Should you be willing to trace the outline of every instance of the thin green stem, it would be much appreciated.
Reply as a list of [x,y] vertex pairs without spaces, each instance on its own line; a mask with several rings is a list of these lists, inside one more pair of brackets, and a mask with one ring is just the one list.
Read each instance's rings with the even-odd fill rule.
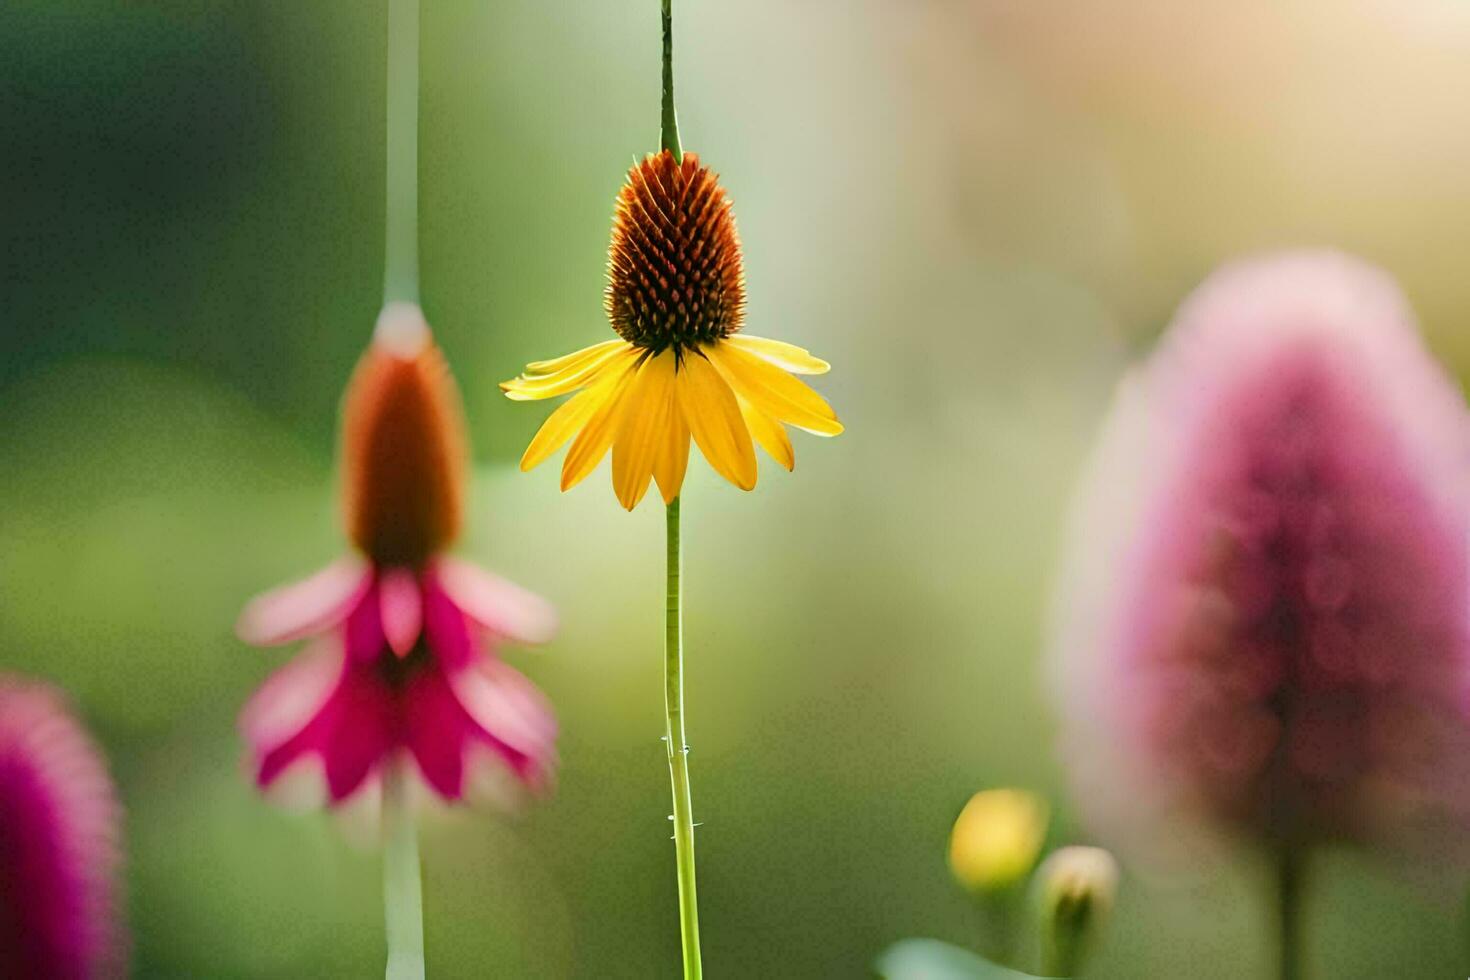
[[674,90],[672,60],[672,23],[671,0],[662,0],[662,103],[661,126],[661,148],[671,153],[676,162],[682,161],[682,150],[678,130],[677,116],[674,101]]
[[698,980],[702,975],[696,890],[694,834],[683,699],[682,663],[682,620],[680,514],[680,499],[675,497],[666,510],[667,560],[665,638],[665,674],[666,740],[673,795],[673,816],[684,974],[685,980]]
[[978,900],[983,932],[980,949],[987,957],[1000,964],[1008,965],[1015,951],[1015,938],[1019,896],[1015,890],[1008,889],[999,893],[987,893],[980,896]]
[[388,956],[385,974],[387,980],[423,980],[425,975],[421,877],[416,828],[407,796],[407,775],[400,764],[389,764],[384,776],[383,791],[384,871],[384,895]]
[[1278,926],[1279,980],[1302,980],[1302,904],[1305,880],[1303,858],[1297,849],[1287,846],[1278,856],[1276,871]]
[[399,301],[417,303],[419,291],[417,209],[419,46],[419,0],[389,0],[387,85],[386,186],[384,303]]

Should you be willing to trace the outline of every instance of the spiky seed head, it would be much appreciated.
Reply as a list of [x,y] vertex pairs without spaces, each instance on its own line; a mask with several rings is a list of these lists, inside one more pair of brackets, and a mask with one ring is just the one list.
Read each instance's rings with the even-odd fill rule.
[[686,152],[679,163],[668,150],[648,157],[631,169],[617,200],[610,248],[605,307],[614,330],[631,344],[657,352],[672,346],[681,350],[727,337],[740,329],[744,318],[745,290],[741,246],[730,201],[713,170],[701,165],[696,154]]

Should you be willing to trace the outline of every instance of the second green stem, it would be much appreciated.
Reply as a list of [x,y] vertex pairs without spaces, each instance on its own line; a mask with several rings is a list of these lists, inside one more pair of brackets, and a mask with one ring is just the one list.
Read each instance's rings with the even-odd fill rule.
[[388,956],[385,974],[387,980],[423,980],[425,975],[421,876],[417,837],[403,760],[395,760],[388,763],[383,779],[384,885]]
[[390,0],[388,8],[389,19],[386,114],[387,118],[384,303],[397,301],[415,303],[419,302],[417,171],[418,167],[419,17],[419,0]]
[[682,559],[680,536],[680,499],[676,498],[666,507],[667,559],[665,626],[665,674],[666,740],[673,795],[673,824],[676,858],[684,975],[687,980],[696,980],[702,976],[697,907],[693,816],[684,715],[682,671],[682,606],[681,583]]
[[682,149],[680,141],[674,98],[674,86],[672,64],[672,19],[671,0],[662,0],[661,9],[662,44],[662,81],[660,138],[661,148],[670,152],[676,162],[682,161]]
[[1279,980],[1299,980],[1303,977],[1301,938],[1302,933],[1301,910],[1304,881],[1304,863],[1302,855],[1290,846],[1286,846],[1279,855],[1276,869],[1277,873]]

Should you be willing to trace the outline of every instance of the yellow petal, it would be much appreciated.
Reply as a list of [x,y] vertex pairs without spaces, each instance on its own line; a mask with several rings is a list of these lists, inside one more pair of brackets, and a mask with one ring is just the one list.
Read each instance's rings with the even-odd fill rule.
[[603,405],[618,380],[623,377],[636,361],[635,352],[629,347],[622,356],[603,366],[603,372],[590,387],[557,408],[545,421],[523,455],[520,465],[521,471],[528,471],[538,465],[555,452],[586,424],[599,407]]
[[566,492],[591,473],[606,454],[617,432],[625,397],[636,372],[628,369],[641,360],[646,353],[630,347],[628,364],[611,377],[608,391],[572,445],[564,461],[560,488]]
[[545,399],[568,393],[591,383],[606,364],[631,345],[620,340],[599,345],[570,356],[576,358],[557,371],[535,376],[525,375],[500,384],[500,388],[511,400],[522,401]]
[[789,438],[782,425],[752,406],[745,398],[738,398],[742,415],[748,428],[756,440],[772,458],[789,471],[794,468],[794,450]]
[[676,390],[671,392],[670,412],[667,424],[662,434],[662,441],[654,461],[653,475],[658,484],[665,504],[671,503],[679,495],[687,468],[690,440],[690,431],[682,413]]
[[534,378],[558,373],[572,368],[585,359],[597,358],[600,354],[614,351],[628,345],[619,338],[593,345],[554,359],[529,363],[521,375],[526,378]]
[[613,450],[613,486],[620,503],[631,511],[646,493],[653,471],[654,461],[663,440],[670,416],[675,374],[675,355],[672,348],[644,360],[628,389]]
[[803,348],[776,340],[737,333],[724,340],[729,343],[757,356],[793,374],[806,375],[816,375],[823,374],[830,370],[830,364],[812,355]]
[[756,482],[756,461],[749,431],[746,427],[731,387],[706,358],[696,351],[688,351],[683,354],[675,387],[684,419],[701,450],[713,468],[732,483],[744,490],[752,490]]
[[701,348],[730,385],[756,408],[778,421],[787,423],[818,435],[831,436],[842,433],[843,427],[826,401],[804,384],[773,364],[722,341],[705,345]]

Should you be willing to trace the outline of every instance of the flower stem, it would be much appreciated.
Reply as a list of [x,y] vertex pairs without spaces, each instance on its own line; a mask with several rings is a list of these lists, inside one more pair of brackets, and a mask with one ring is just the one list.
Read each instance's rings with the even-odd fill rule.
[[419,290],[417,207],[419,47],[419,0],[389,0],[388,30],[385,245],[384,302],[402,301],[417,303]]
[[383,786],[384,874],[384,896],[388,954],[385,980],[423,980],[425,975],[421,880],[416,828],[407,796],[408,780],[402,764],[390,764],[386,769]]
[[1277,901],[1279,920],[1279,980],[1299,980],[1303,975],[1301,964],[1301,909],[1304,886],[1304,863],[1298,850],[1288,846],[1279,854],[1276,869]]
[[[384,302],[418,302],[417,205],[419,30],[419,0],[389,0],[386,120],[386,170]],[[386,973],[387,980],[421,980],[424,976],[422,897],[416,829],[408,806],[406,776],[400,765],[391,764],[385,769],[383,787],[384,893],[388,954]]]
[[662,0],[662,89],[661,148],[670,152],[676,162],[682,161],[682,151],[678,130],[677,116],[674,103],[674,95],[672,61],[672,23],[671,0]]
[[685,732],[682,675],[682,608],[681,585],[680,499],[676,497],[666,508],[667,561],[665,643],[665,673],[666,741],[671,777],[674,813],[671,818],[674,828],[684,976],[687,980],[696,980],[702,976],[698,926],[691,790],[688,769],[688,749]]
[[[1016,892],[1008,889],[1000,893],[988,893],[979,897],[979,905],[983,934],[979,948],[988,958],[1001,965],[1007,965],[1013,957],[1018,896]],[[1047,976],[1063,976],[1067,974],[1047,972]]]

